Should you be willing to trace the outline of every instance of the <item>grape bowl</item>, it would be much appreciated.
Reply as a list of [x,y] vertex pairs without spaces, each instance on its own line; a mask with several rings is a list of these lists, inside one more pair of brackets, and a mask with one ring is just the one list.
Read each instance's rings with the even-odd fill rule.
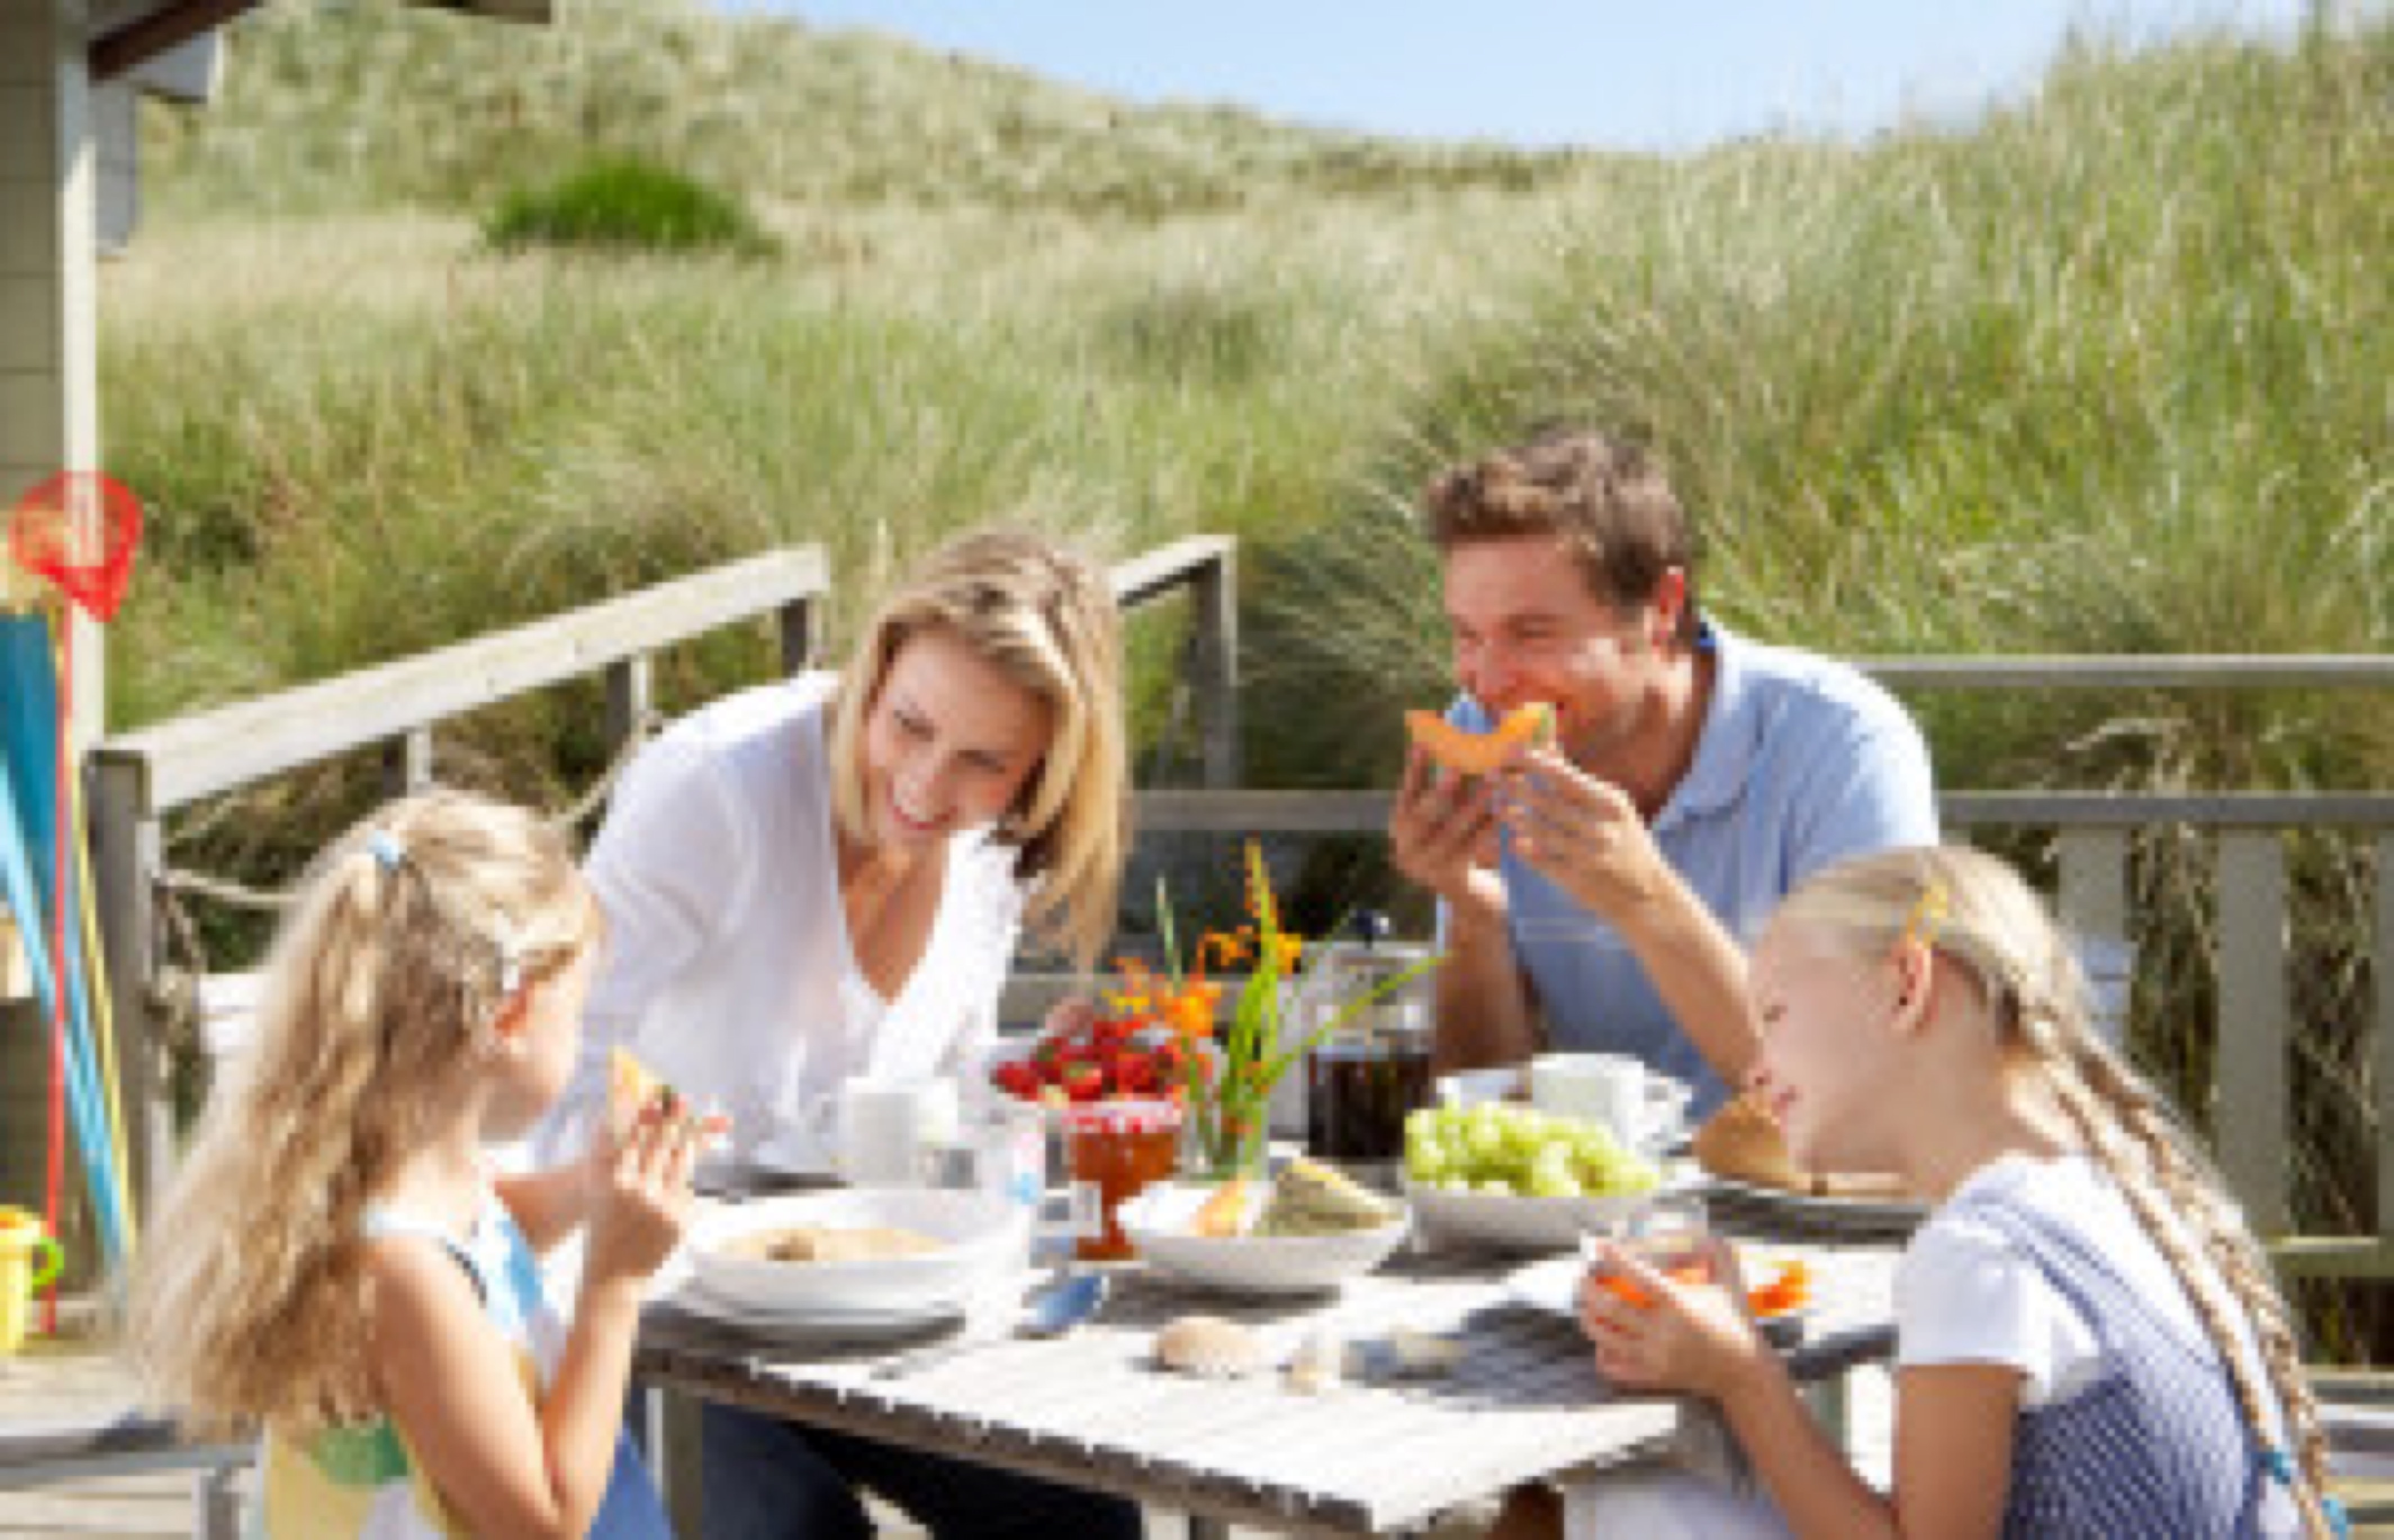
[[1604,1126],[1498,1100],[1416,1111],[1407,1121],[1404,1189],[1423,1229],[1434,1237],[1515,1250],[1559,1250],[1572,1247],[1583,1234],[1611,1232],[1637,1216],[1667,1186],[1661,1167],[1618,1142]]

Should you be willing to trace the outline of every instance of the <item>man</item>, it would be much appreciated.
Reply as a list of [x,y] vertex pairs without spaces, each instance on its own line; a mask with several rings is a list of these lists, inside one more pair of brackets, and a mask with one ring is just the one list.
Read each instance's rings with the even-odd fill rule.
[[1696,1087],[1695,1114],[1707,1114],[1747,1073],[1756,1039],[1740,942],[1806,874],[1849,853],[1938,839],[1929,757],[1916,726],[1890,696],[1850,668],[1821,657],[1748,641],[1701,617],[1695,603],[1690,525],[1657,463],[1638,449],[1592,431],[1557,431],[1443,475],[1428,489],[1428,534],[1440,551],[1460,698],[1448,718],[1478,732],[1528,703],[1550,702],[1558,718],[1555,746],[1517,752],[1493,777],[1454,777],[1413,749],[1389,825],[1395,864],[1439,897],[1449,960],[1436,974],[1440,1068],[1516,1062],[1544,1048],[1625,1052]]

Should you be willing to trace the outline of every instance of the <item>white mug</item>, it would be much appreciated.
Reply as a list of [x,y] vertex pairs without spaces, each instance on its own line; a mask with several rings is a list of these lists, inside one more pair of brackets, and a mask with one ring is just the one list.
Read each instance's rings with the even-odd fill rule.
[[839,1177],[851,1185],[919,1186],[925,1149],[955,1141],[958,1126],[957,1090],[953,1079],[893,1080],[857,1075],[845,1081],[836,1092],[821,1096],[808,1106],[805,1122],[819,1145],[833,1149]]
[[1690,1088],[1667,1078],[1651,1074],[1642,1061],[1625,1055],[1597,1053],[1555,1053],[1537,1056],[1530,1061],[1528,1076],[1532,1103],[1544,1112],[1594,1122],[1607,1127],[1623,1143],[1635,1148],[1675,1135],[1690,1097]]

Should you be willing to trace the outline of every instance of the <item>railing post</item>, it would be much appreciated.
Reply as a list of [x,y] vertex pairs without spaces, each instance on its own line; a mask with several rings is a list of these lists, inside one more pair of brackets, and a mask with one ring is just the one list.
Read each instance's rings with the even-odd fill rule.
[[2079,942],[2079,959],[2088,982],[2098,1029],[2117,1047],[2126,1044],[2135,965],[2128,888],[2131,840],[2126,829],[2067,828],[2059,833],[2059,907],[2063,923]]
[[647,721],[653,707],[653,672],[651,656],[643,652],[610,665],[606,671],[607,706],[604,731],[611,757],[618,754],[635,738]]
[[2376,990],[2374,1055],[2376,1125],[2374,1143],[2376,1152],[2376,1233],[2381,1241],[2394,1242],[2394,833],[2385,833],[2376,839],[2373,960]]
[[785,675],[796,675],[813,666],[821,638],[820,602],[815,595],[786,603],[778,610],[779,642],[782,666]]
[[1237,546],[1227,542],[1219,551],[1191,580],[1192,623],[1190,670],[1197,699],[1203,754],[1203,783],[1209,788],[1227,789],[1242,785],[1243,777],[1238,678]]
[[2213,1125],[2220,1165],[2256,1232],[2265,1238],[2290,1233],[2289,1017],[2286,879],[2283,848],[2277,831],[2225,831],[2218,844],[2219,939],[2216,1102]]
[[87,771],[92,824],[94,880],[114,1033],[120,1046],[121,1094],[128,1112],[131,1169],[126,1185],[138,1194],[138,1214],[153,1215],[164,1195],[176,1158],[170,1070],[152,1000],[158,964],[153,886],[163,869],[161,823],[149,812],[146,766],[140,760],[95,755]]
[[429,786],[433,778],[433,748],[431,732],[419,728],[386,744],[384,750],[384,784],[386,796],[394,799],[412,795]]

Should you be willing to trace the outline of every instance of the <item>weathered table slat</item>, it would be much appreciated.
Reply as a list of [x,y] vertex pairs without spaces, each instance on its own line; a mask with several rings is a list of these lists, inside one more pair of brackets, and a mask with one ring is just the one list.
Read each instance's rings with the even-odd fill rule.
[[[1198,1294],[1129,1269],[1098,1320],[1059,1342],[994,1341],[938,1365],[883,1379],[872,1371],[896,1349],[831,1353],[654,1311],[643,1333],[639,1369],[654,1382],[815,1423],[988,1462],[1227,1520],[1321,1535],[1402,1533],[1432,1523],[1441,1512],[1543,1476],[1652,1456],[1667,1449],[1686,1412],[1671,1398],[1620,1396],[1601,1380],[1572,1323],[1512,1302],[1502,1280],[1521,1259],[1430,1249],[1405,1255],[1331,1297],[1259,1301]],[[1806,1256],[1815,1270],[1821,1304],[1796,1368],[1827,1372],[1888,1346],[1895,1253],[1883,1247],[1773,1247]],[[1287,1389],[1278,1366],[1317,1328],[1360,1343],[1400,1324],[1458,1336],[1466,1354],[1454,1374],[1430,1380],[1348,1382],[1312,1397]],[[1155,1367],[1150,1350],[1156,1328],[1175,1315],[1203,1312],[1242,1321],[1260,1334],[1274,1368],[1245,1379],[1205,1382]]]

